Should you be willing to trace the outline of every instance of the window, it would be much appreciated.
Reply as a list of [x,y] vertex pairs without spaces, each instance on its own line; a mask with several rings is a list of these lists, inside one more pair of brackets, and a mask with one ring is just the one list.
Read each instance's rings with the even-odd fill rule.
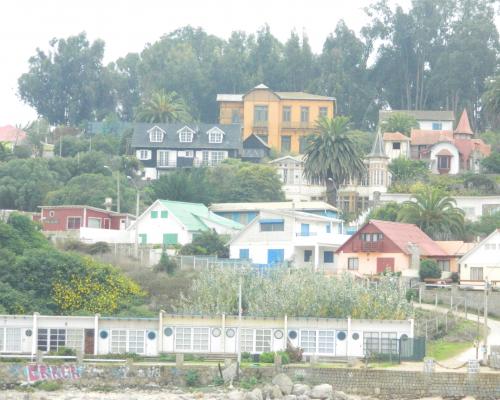
[[324,260],[324,263],[333,263],[334,259],[333,251],[324,251],[323,256]]
[[138,235],[139,239],[139,242],[142,244],[146,244],[147,242],[147,234],[140,234]]
[[193,141],[194,131],[190,128],[186,126],[177,131],[177,132],[179,135],[179,141],[182,143],[190,143]]
[[[10,352],[19,352],[22,350],[21,339],[21,328],[5,328],[5,351]],[[4,329],[0,328],[0,351],[2,348],[3,341],[2,338],[3,334],[3,330]]]
[[271,351],[271,329],[256,329],[255,332],[255,351],[258,352],[267,352]]
[[363,241],[370,242],[374,242],[381,241],[383,238],[383,234],[381,233],[364,233],[360,235],[361,240]]
[[312,257],[312,250],[304,250],[304,262],[310,262]]
[[364,332],[364,349],[365,355],[379,353],[380,351],[379,333],[377,332]]
[[307,147],[308,143],[308,137],[304,136],[303,136],[299,138],[299,153],[303,154],[305,151]]
[[450,260],[439,260],[437,261],[439,268],[440,266],[441,271],[448,272],[450,271]]
[[66,342],[65,347],[70,348],[76,350],[83,350],[83,329],[68,329],[66,333]]
[[161,218],[164,219],[168,218],[168,211],[164,210],[162,210],[160,214],[161,214]]
[[316,351],[316,331],[314,330],[302,330],[301,333],[300,342],[300,346],[304,351],[306,353],[315,353]]
[[191,346],[191,328],[176,328],[175,330],[176,334],[175,339],[175,346],[176,350],[190,350]]
[[326,233],[331,233],[331,226],[330,224],[326,224],[325,229],[326,229]]
[[210,155],[211,159],[211,165],[214,166],[220,164],[226,157],[225,158],[226,153],[223,151],[212,151]]
[[244,352],[250,352],[250,353],[254,352],[253,344],[254,340],[254,333],[253,329],[243,329],[241,330],[240,339],[240,343],[241,351]]
[[203,151],[202,154],[202,161],[203,165],[208,165],[209,163],[209,152],[207,151]]
[[164,233],[163,236],[163,244],[166,245],[173,245],[178,243],[178,234],[172,233]]
[[438,169],[444,169],[442,170],[449,169],[450,169],[450,161],[451,157],[447,156],[439,156],[437,157],[438,161]]
[[145,345],[144,340],[145,342],[145,331],[143,330],[131,330],[127,332],[129,336],[128,339],[128,348],[127,352],[132,353],[140,354],[144,353]]
[[309,122],[309,107],[301,107],[301,117],[300,121],[303,123]]
[[193,350],[202,351],[208,351],[209,347],[209,328],[193,328],[193,344],[192,348]]
[[335,332],[333,331],[329,331],[321,330],[319,331],[318,332],[318,352],[324,354],[333,354],[334,352]]
[[157,153],[157,166],[160,167],[165,167],[169,166],[169,151],[165,150],[158,150]]
[[240,249],[239,252],[239,258],[242,259],[248,260],[249,258],[249,249]]
[[401,146],[401,142],[393,142],[392,145],[392,149],[395,150],[400,150]]
[[326,107],[319,107],[319,117],[322,118],[327,117],[328,115],[328,108]]
[[127,349],[127,334],[126,330],[112,330],[111,333],[111,353],[119,354],[126,353]]
[[231,118],[232,124],[238,124],[241,122],[240,111],[239,109],[233,109],[232,111]]
[[81,218],[79,217],[68,217],[67,220],[67,229],[79,229],[81,225]]
[[158,217],[158,211],[151,211],[150,213],[151,219],[157,219]]
[[224,132],[220,129],[216,127],[214,127],[207,132],[209,136],[209,143],[222,143],[223,139]]
[[281,151],[286,152],[290,152],[291,148],[291,137],[289,136],[281,136]]
[[289,106],[285,106],[284,108],[283,106],[282,121],[285,122],[290,122],[291,120],[291,107]]
[[91,228],[101,228],[101,219],[99,218],[89,217],[88,220],[88,227]]
[[260,223],[260,231],[284,231],[284,220],[280,219],[276,219],[278,220],[261,220]]
[[61,347],[65,347],[66,339],[66,330],[64,329],[50,329],[49,338],[49,346],[48,351],[56,351]]
[[433,122],[432,125],[432,130],[442,130],[442,123],[440,122]]
[[359,259],[357,258],[348,258],[348,269],[351,270],[358,270],[359,268]]
[[474,281],[482,281],[483,279],[483,268],[481,267],[471,267],[470,270],[470,279]]
[[397,354],[398,352],[398,346],[397,333],[395,332],[382,332],[381,334],[380,347],[380,352],[383,354]]
[[268,107],[266,106],[255,106],[254,109],[254,122],[259,123],[263,123],[268,121]]
[[150,160],[151,158],[151,150],[140,149],[142,150],[136,150],[136,157],[140,160]]
[[156,126],[148,130],[150,142],[162,142],[165,134],[165,131],[157,126]]

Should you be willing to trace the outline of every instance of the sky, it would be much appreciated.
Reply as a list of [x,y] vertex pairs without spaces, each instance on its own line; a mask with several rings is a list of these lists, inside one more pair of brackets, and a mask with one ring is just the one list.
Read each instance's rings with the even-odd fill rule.
[[[163,35],[183,26],[190,25],[202,28],[209,33],[226,39],[232,31],[240,30],[252,33],[267,23],[276,37],[284,42],[293,30],[306,33],[315,52],[320,52],[324,41],[340,19],[344,19],[349,27],[357,31],[368,21],[362,9],[370,4],[371,0],[204,0],[18,0],[12,1],[0,0],[0,126],[8,124],[23,124],[36,119],[36,112],[20,100],[17,95],[17,78],[28,69],[28,60],[35,52],[37,47],[47,51],[50,39],[65,37],[86,31],[89,40],[102,39],[106,42],[105,64],[131,52],[140,52],[146,44],[154,42]],[[407,6],[410,0],[399,0],[398,3]]]

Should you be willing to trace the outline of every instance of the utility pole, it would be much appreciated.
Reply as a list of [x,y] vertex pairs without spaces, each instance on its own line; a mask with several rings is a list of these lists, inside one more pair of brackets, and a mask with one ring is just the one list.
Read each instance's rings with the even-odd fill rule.
[[120,175],[119,170],[118,168],[116,172],[117,176],[117,212],[119,213],[121,212],[120,201]]
[[486,365],[487,364],[487,360],[488,338],[488,300],[489,284],[487,276],[484,283],[484,304],[483,306],[484,310],[484,315],[483,319],[484,324],[483,326],[484,344],[483,361]]
[[127,176],[127,178],[131,181],[134,186],[136,190],[136,209],[135,214],[136,218],[135,222],[134,243],[134,254],[137,259],[138,255],[138,223],[139,213],[140,195],[140,191],[137,185],[131,176]]

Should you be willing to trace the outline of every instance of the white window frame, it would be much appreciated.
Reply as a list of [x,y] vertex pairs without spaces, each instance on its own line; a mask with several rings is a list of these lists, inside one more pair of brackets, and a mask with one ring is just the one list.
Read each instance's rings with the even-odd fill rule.
[[110,353],[115,354],[132,353],[141,354],[145,354],[146,342],[146,330],[139,330],[131,329],[133,330],[123,329],[113,329],[110,333]]
[[65,347],[78,351],[81,350],[83,351],[84,345],[84,330],[82,329],[67,329],[66,334]]
[[[67,337],[67,328],[39,328],[37,335],[37,347],[39,350],[48,352],[52,351],[56,351],[62,347],[66,347]],[[45,340],[45,349],[40,349],[40,340],[44,338],[41,331],[46,331],[47,333]]]
[[99,226],[96,228],[99,229],[103,228],[103,223],[102,218],[98,217],[88,217],[87,223],[87,227],[91,228],[95,228],[97,227],[90,226],[90,220],[95,220],[99,222]]
[[127,352],[127,330],[123,329],[114,329],[110,331],[110,353],[115,354],[123,354]]
[[211,151],[210,154],[210,164],[213,166],[219,165],[221,163],[227,158],[226,156],[226,152],[224,151]]
[[[67,216],[66,221],[66,229],[69,230],[77,230],[81,228],[82,226],[82,217],[80,216]],[[69,225],[69,220],[70,218],[79,219],[79,227],[77,228],[70,228]]]
[[177,133],[179,137],[179,142],[184,143],[192,143],[195,131],[189,127],[185,126],[183,127],[177,131]]
[[152,156],[152,154],[151,150],[144,149],[140,149],[136,151],[136,156],[138,160],[150,160]]
[[217,127],[214,127],[207,131],[207,132],[209,140],[209,143],[222,143],[225,132],[221,130],[221,129]]
[[169,165],[169,161],[170,155],[168,150],[157,150],[157,167],[168,167]]
[[335,344],[336,332],[333,330],[318,330],[317,335],[317,352],[320,354],[335,354]]
[[149,135],[149,139],[151,143],[162,143],[166,132],[158,126],[154,126],[147,131]]
[[315,330],[306,329],[304,330],[300,330],[300,343],[299,347],[303,349],[305,354],[306,353],[311,354],[315,354],[317,351],[317,331]]
[[208,352],[210,349],[210,328],[206,327],[175,327],[175,331],[174,344],[175,351],[179,351]]
[[[18,327],[4,327],[6,328],[0,327],[0,352],[22,352],[22,329]],[[16,340],[12,341],[13,337]]]
[[483,281],[484,279],[484,271],[483,267],[470,267],[470,280],[475,281]]

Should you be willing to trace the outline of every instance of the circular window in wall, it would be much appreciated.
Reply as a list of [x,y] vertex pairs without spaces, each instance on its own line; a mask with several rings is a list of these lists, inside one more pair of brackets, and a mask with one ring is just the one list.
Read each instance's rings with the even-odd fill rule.
[[102,330],[99,335],[101,339],[106,339],[108,336],[108,332],[104,330]]
[[359,338],[359,334],[357,333],[353,333],[352,335],[352,339],[354,340],[358,340]]
[[171,336],[172,336],[173,332],[172,328],[168,327],[164,329],[164,335],[168,337]]
[[148,339],[150,340],[154,340],[156,337],[156,332],[154,331],[149,331],[147,335]]
[[32,331],[31,329],[27,329],[25,332],[25,334],[27,337],[31,337],[32,335]]
[[407,340],[408,339],[408,335],[404,334],[402,334],[401,337],[402,340]]
[[55,214],[54,211],[50,210],[52,211],[49,211],[49,215],[50,217],[54,217]]
[[226,330],[226,336],[230,338],[234,337],[235,335],[235,330],[232,328],[230,328]]
[[289,331],[288,335],[290,339],[296,339],[298,335],[297,332],[298,331],[293,330],[291,331]]
[[219,328],[213,328],[212,331],[212,336],[215,337],[220,337],[221,333],[221,329]]
[[343,331],[341,331],[337,333],[337,339],[340,341],[342,341],[346,339],[346,333]]
[[279,330],[276,330],[274,333],[274,337],[277,339],[282,339],[283,337],[283,331]]

